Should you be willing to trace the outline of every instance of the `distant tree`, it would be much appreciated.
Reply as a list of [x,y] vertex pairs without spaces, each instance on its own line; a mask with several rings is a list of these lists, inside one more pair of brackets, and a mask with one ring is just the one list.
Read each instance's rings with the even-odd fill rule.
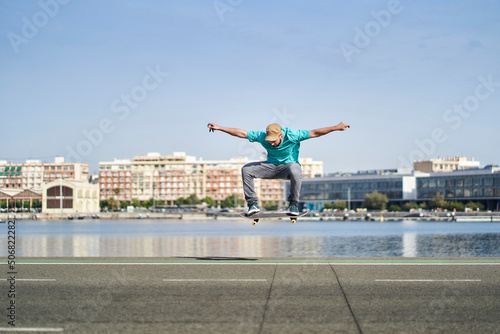
[[445,199],[444,195],[439,192],[437,192],[433,199],[429,201],[429,207],[432,209],[442,208],[446,208],[448,204],[446,200],[445,202]]
[[203,199],[202,198],[202,202],[206,203],[209,207],[212,207],[216,205],[216,203],[211,197],[207,196]]
[[244,201],[240,199],[233,195],[231,195],[227,197],[222,201],[221,202],[221,207],[224,208],[233,208],[238,206],[242,206],[244,203]]
[[114,197],[110,197],[112,198],[109,198],[107,203],[113,212],[116,208],[118,208],[120,204],[120,202],[119,201],[114,199]]
[[108,202],[108,200],[100,200],[99,202],[100,208],[110,207],[108,206],[110,206]]
[[447,209],[449,210],[464,211],[465,207],[463,203],[456,201],[452,201],[447,204]]
[[128,205],[129,207],[129,203],[126,201],[121,201],[120,204],[120,208],[125,209],[127,208]]
[[334,209],[343,210],[347,208],[347,203],[345,201],[341,200],[338,200],[334,202],[333,207]]
[[194,205],[201,204],[202,201],[198,199],[196,195],[193,194],[185,198],[184,197],[180,197],[173,202],[177,205]]
[[368,209],[377,210],[383,210],[387,207],[386,206],[389,201],[386,195],[384,194],[379,193],[378,191],[374,191],[374,192],[365,195],[364,200],[364,204]]
[[388,210],[394,212],[399,212],[401,211],[401,207],[398,205],[391,205]]
[[418,209],[419,207],[419,205],[415,203],[411,203],[407,202],[408,203],[405,203],[403,207],[405,211],[409,211],[413,209]]
[[145,208],[149,208],[153,206],[154,200],[155,199],[151,198],[146,201],[141,202],[141,205]]
[[133,200],[132,198],[132,206],[135,206],[133,207],[138,208],[142,206],[140,201],[138,199],[134,198]]
[[268,202],[263,206],[264,208],[265,209],[269,211],[276,211],[278,208],[278,204],[272,201]]
[[484,210],[484,205],[479,202],[475,202],[469,201],[466,205],[465,203],[465,207],[469,208],[473,210],[478,210],[476,209],[483,210]]
[[188,195],[187,200],[190,205],[195,205],[200,204],[203,202],[194,194],[193,194],[189,196]]
[[40,200],[34,199],[32,202],[32,208],[41,208],[42,206],[42,201]]
[[325,210],[330,210],[334,208],[334,204],[330,202],[325,202],[327,203],[324,203],[322,208]]

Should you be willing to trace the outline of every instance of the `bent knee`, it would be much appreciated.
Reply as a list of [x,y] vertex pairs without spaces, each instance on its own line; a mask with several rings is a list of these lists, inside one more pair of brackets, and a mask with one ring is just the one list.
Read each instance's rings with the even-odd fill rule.
[[292,172],[296,172],[301,173],[301,165],[297,163],[293,163],[292,165],[291,163],[290,169]]
[[290,167],[289,171],[290,175],[294,177],[301,176],[302,172],[301,167],[301,165],[297,163],[293,163],[295,164],[291,164]]

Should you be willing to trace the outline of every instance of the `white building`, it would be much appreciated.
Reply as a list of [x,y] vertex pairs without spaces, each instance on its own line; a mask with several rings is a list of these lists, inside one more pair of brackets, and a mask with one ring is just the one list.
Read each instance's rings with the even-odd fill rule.
[[99,204],[99,186],[96,184],[91,184],[86,181],[70,180],[58,179],[42,185],[42,212],[47,213],[80,214],[90,214],[99,213],[100,209]]
[[433,159],[421,161],[414,161],[414,170],[426,173],[439,172],[449,172],[457,170],[462,170],[478,168],[480,167],[480,162],[474,160],[473,157],[470,161],[467,157],[462,156],[452,157]]

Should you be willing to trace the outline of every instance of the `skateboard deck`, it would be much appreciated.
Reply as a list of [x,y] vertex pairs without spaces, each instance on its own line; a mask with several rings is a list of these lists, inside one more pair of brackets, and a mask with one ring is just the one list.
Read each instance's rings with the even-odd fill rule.
[[292,224],[296,224],[297,218],[301,217],[309,213],[309,210],[301,212],[297,215],[292,215],[286,212],[259,212],[249,216],[245,213],[240,213],[240,216],[244,218],[253,220],[252,225],[256,225],[260,219],[269,219],[284,218],[288,218],[290,219]]

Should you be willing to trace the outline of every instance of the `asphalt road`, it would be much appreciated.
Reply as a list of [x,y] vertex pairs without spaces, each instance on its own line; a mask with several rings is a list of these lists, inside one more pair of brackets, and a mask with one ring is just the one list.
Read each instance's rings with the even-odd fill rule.
[[[94,258],[84,259],[66,258],[40,259],[18,259],[13,272],[2,259],[0,272],[4,278],[0,283],[0,332],[49,332],[84,333],[500,333],[500,258],[403,259],[399,258],[353,259],[237,259],[179,258],[165,259],[143,258]],[[13,315],[16,327],[9,325]],[[15,310],[10,306],[15,301]]]

